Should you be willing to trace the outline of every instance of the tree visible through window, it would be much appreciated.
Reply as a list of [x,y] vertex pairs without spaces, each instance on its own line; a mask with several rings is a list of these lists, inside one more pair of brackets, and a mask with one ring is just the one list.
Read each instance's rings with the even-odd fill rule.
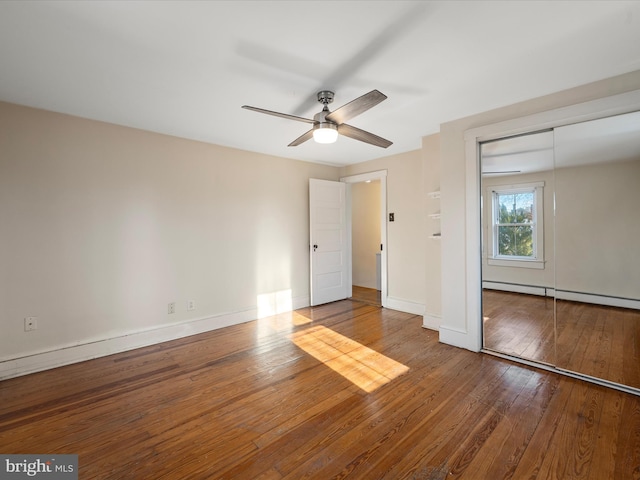
[[492,226],[488,238],[491,251],[488,262],[492,265],[515,266],[531,268],[544,268],[543,227],[543,195],[544,181],[535,183],[495,186],[491,187],[491,218]]
[[535,190],[521,192],[507,193],[495,192],[495,203],[497,210],[495,217],[497,221],[495,225],[497,229],[497,256],[509,256],[535,258],[534,237],[535,224],[534,220]]

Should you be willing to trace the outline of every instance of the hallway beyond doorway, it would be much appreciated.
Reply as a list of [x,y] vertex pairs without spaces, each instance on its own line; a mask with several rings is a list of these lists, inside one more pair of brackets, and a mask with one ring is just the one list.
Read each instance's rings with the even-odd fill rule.
[[352,290],[352,294],[351,299],[357,301],[377,306],[381,306],[381,291],[375,289],[353,285]]

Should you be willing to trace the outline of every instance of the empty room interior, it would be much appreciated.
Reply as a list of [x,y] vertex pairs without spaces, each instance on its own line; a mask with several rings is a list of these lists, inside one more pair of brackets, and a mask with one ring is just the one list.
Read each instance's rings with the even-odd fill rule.
[[640,1],[201,1],[51,1],[0,1],[0,478],[37,478],[58,467],[56,478],[107,479],[619,479],[640,479]]

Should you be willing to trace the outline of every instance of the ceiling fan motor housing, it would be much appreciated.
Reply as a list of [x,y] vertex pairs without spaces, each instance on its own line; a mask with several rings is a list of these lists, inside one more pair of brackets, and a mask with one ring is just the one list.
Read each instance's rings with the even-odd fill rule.
[[[324,104],[322,111],[314,115],[314,124],[312,129],[314,140],[318,143],[333,143],[337,139],[338,133],[338,127],[336,123],[325,119],[326,116],[331,113],[328,108],[327,103],[331,102],[333,97],[333,92],[318,92],[318,100]],[[325,93],[331,94],[330,98],[323,96],[321,101],[321,94],[327,94]]]
[[314,115],[314,122],[313,129],[326,128],[337,129],[337,123],[325,119],[326,116],[331,113],[325,105],[324,109],[320,112]]
[[313,127],[314,130],[324,128],[334,129],[337,130],[337,123],[324,119],[330,112],[327,105],[333,101],[334,97],[334,92],[326,90],[317,92],[317,97],[318,101],[324,105],[323,110],[320,112],[314,115],[314,121],[316,122]]

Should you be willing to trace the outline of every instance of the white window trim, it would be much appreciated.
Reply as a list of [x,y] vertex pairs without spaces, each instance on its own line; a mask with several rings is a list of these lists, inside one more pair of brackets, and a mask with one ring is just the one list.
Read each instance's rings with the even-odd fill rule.
[[[488,244],[491,248],[491,253],[487,260],[488,264],[494,266],[500,266],[539,269],[544,269],[545,265],[544,254],[544,211],[543,196],[544,182],[535,182],[535,183],[500,185],[495,185],[488,188],[488,193],[487,198],[491,198],[491,227],[488,231]],[[534,227],[535,232],[534,255],[532,258],[517,257],[510,258],[497,255],[497,245],[495,241],[496,235],[496,210],[494,202],[496,193],[514,193],[535,190]]]

